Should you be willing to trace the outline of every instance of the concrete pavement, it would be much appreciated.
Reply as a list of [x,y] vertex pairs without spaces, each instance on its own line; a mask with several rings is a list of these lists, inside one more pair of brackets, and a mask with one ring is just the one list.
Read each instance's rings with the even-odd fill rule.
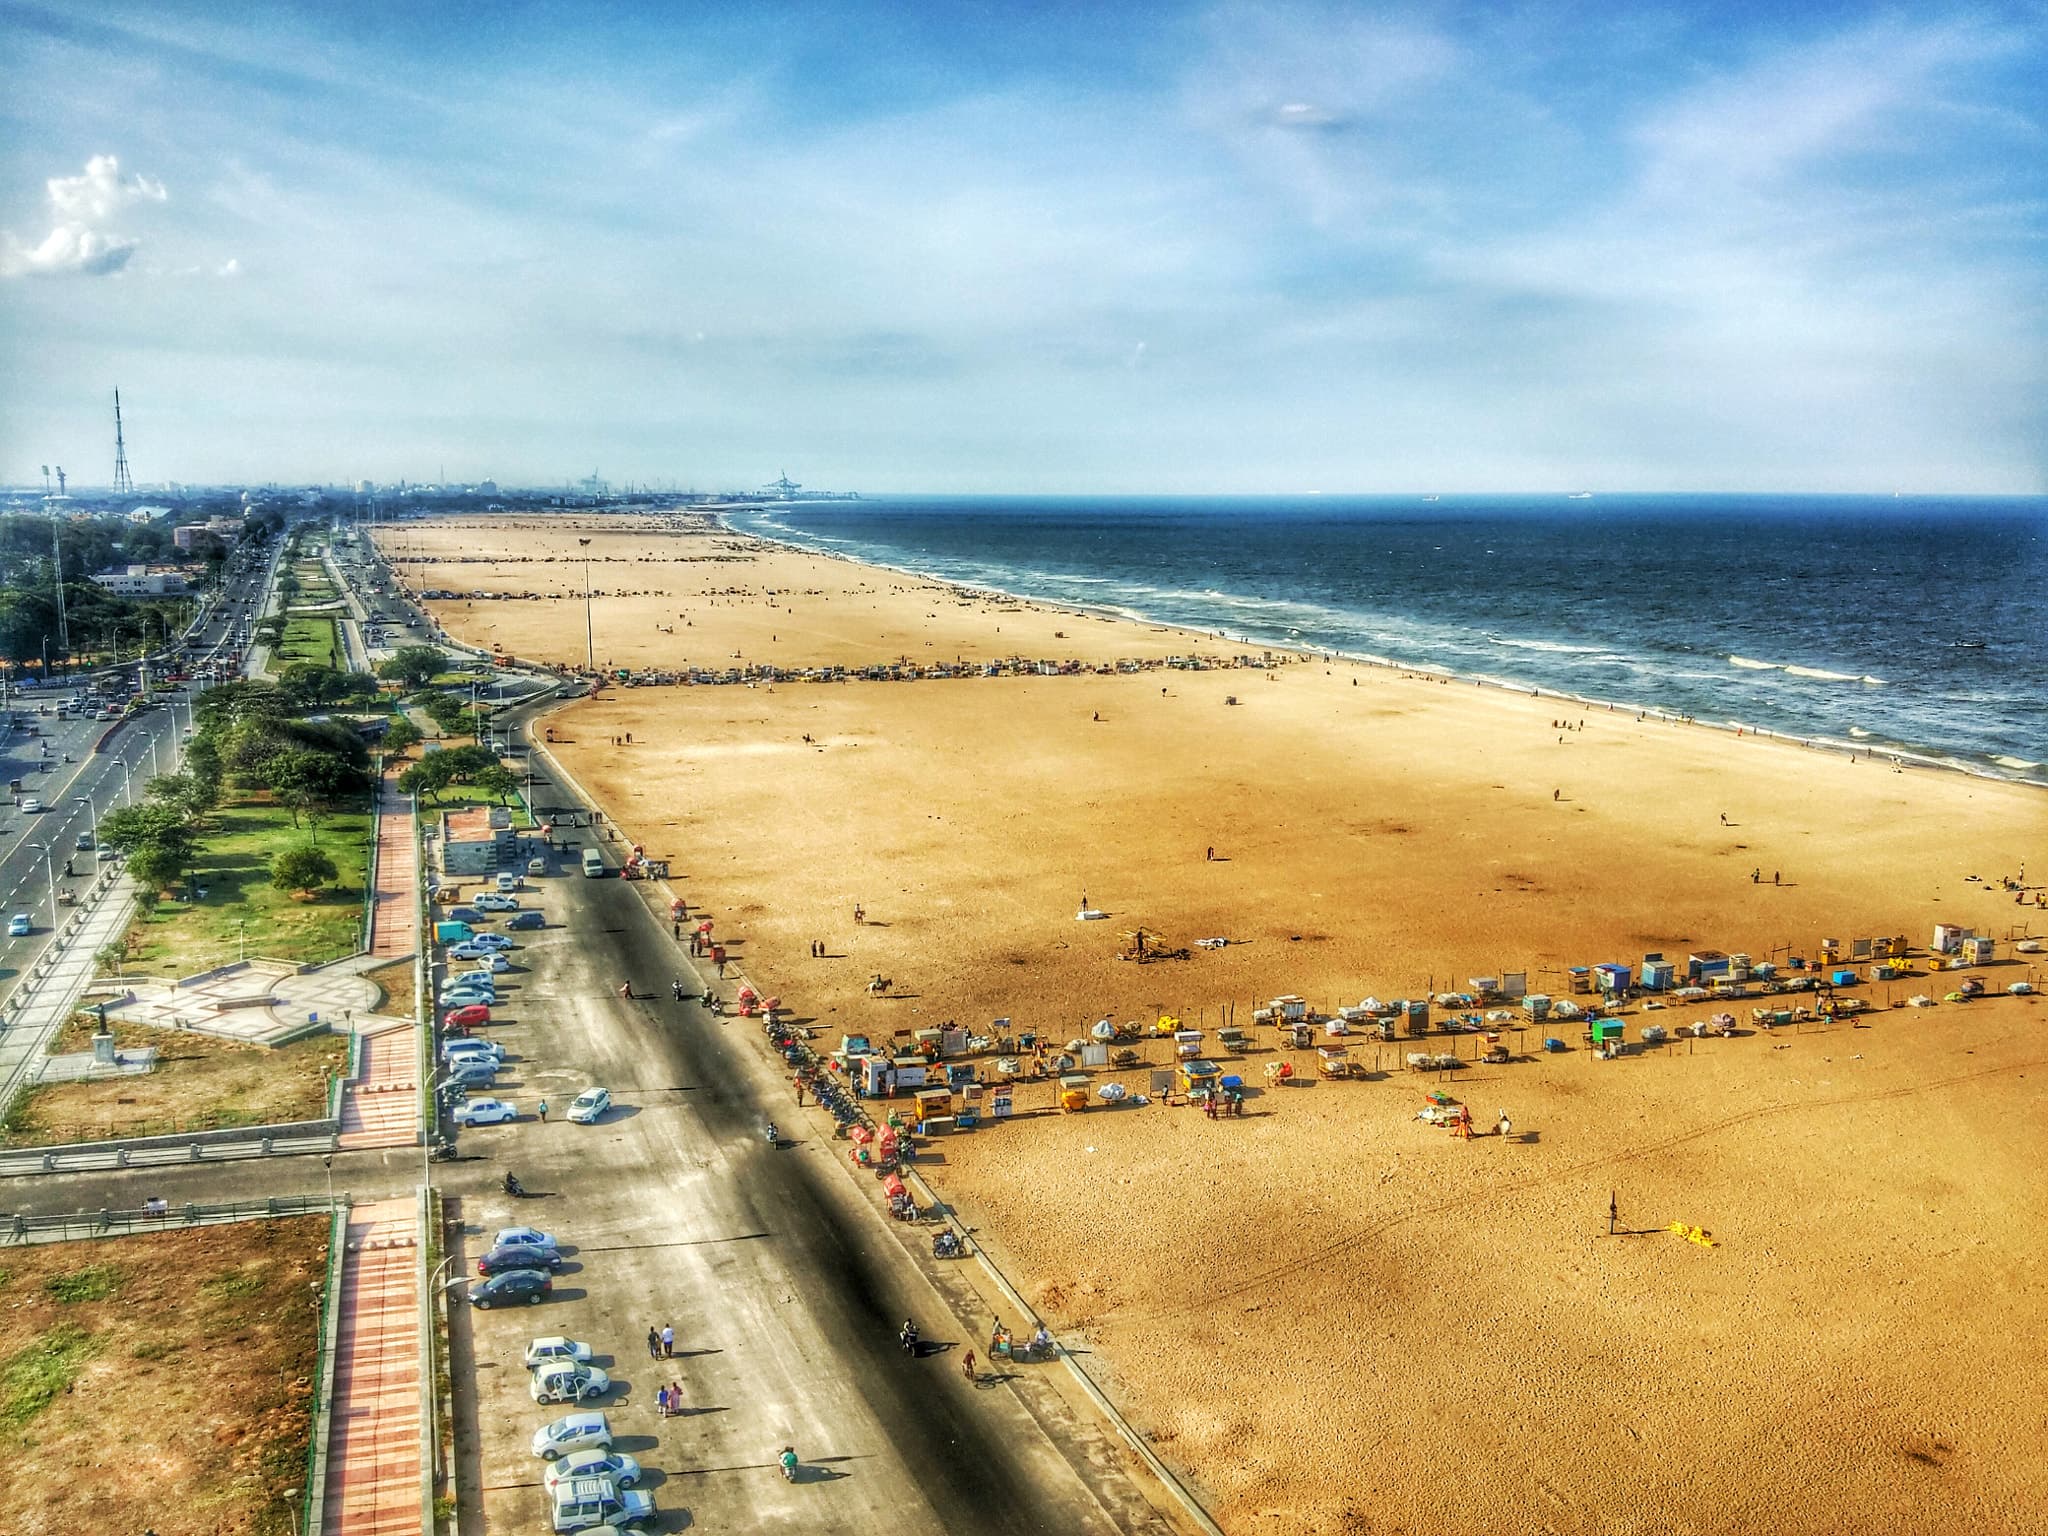
[[354,1207],[349,1216],[337,1298],[339,1325],[334,1354],[327,1470],[322,1527],[323,1536],[415,1536],[421,1529],[422,1504],[420,1322],[420,1241],[416,1200],[394,1200]]

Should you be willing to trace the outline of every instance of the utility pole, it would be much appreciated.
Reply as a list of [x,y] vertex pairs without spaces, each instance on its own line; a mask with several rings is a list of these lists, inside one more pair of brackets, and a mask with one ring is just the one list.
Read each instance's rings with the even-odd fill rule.
[[[70,646],[61,561],[61,520],[55,506],[51,505],[54,592],[58,650],[61,656],[68,656]],[[59,486],[59,496],[63,496],[64,472],[60,465],[56,470]]]

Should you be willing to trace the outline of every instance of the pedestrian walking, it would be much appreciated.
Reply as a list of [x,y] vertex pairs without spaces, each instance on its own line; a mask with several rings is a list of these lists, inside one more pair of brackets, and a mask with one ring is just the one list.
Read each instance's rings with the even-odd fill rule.
[[793,1080],[795,1095],[795,1102],[799,1108],[803,1105],[803,1083],[800,1077]]
[[970,1383],[978,1383],[978,1376],[975,1353],[970,1349],[965,1354],[963,1361],[963,1374]]
[[672,933],[675,940],[680,941],[681,937],[680,921],[672,923]]
[[1773,877],[1773,881],[1774,887],[1780,885],[1780,872],[1774,870]]
[[664,1324],[660,1334],[662,1358],[673,1358],[674,1350],[674,1331],[672,1326]]
[[539,1118],[542,1123],[546,1123],[548,1112],[548,1105],[546,1100],[543,1098],[538,1101],[537,1109]]
[[664,1385],[658,1389],[656,1397],[658,1416],[663,1419],[668,1418],[670,1410],[668,1391]]
[[647,1341],[650,1358],[660,1358],[660,1337],[657,1329],[650,1327],[647,1336]]

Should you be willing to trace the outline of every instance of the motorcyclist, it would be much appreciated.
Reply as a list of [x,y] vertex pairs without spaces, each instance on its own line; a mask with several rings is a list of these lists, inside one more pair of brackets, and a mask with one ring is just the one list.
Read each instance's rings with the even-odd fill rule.
[[773,1121],[767,1121],[763,1128],[764,1139],[771,1145],[779,1144],[780,1138],[779,1129]]
[[781,1452],[778,1459],[784,1476],[789,1481],[794,1481],[799,1463],[793,1447],[785,1446]]
[[906,1353],[915,1354],[918,1346],[919,1331],[913,1319],[907,1319],[899,1331],[899,1342]]
[[679,977],[672,981],[672,993],[674,1000],[679,1001],[685,1000],[685,985]]
[[1030,1341],[1030,1348],[1033,1354],[1049,1354],[1053,1348],[1054,1341],[1047,1328],[1041,1323],[1034,1332]]
[[522,1186],[513,1173],[508,1170],[503,1176],[503,1187],[506,1194],[516,1197],[523,1196],[525,1192]]

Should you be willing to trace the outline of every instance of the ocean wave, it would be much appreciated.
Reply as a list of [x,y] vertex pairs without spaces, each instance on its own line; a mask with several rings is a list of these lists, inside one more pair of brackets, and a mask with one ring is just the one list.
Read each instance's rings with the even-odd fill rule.
[[2016,771],[2024,771],[2037,769],[2043,766],[2041,762],[2022,759],[2011,756],[2002,755],[1993,757],[1992,761],[1999,766]]
[[1886,680],[1871,675],[1847,673],[1789,663],[1770,662],[1731,654],[1727,659],[1729,665],[1742,670],[1765,671],[1781,671],[1787,675],[1816,681],[1857,682],[1871,686],[1887,686]]
[[1858,740],[1870,739],[1873,733],[1860,727],[1852,726],[1848,728],[1850,736]]
[[1514,638],[1486,632],[1485,639],[1494,645],[1550,653],[1596,655],[1606,651],[1605,647],[1581,645],[1535,639]]

